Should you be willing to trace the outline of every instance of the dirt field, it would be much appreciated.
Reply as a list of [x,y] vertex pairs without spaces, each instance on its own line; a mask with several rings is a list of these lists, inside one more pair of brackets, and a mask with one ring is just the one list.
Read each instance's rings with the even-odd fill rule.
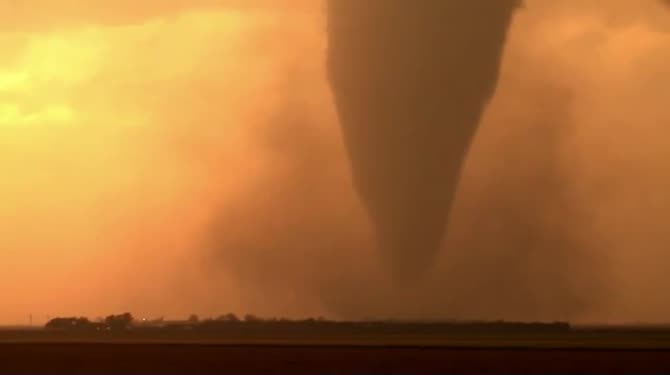
[[288,332],[256,331],[246,325],[244,330],[227,332],[207,331],[132,330],[119,332],[57,331],[38,329],[0,329],[0,374],[57,374],[148,374],[221,374],[225,373],[248,374],[311,373],[364,374],[457,373],[462,374],[515,373],[523,374],[538,373],[601,373],[616,374],[665,373],[670,371],[670,329],[578,329],[561,332],[442,332],[438,330],[398,332],[392,330],[375,332],[313,329],[302,331],[296,328]]
[[47,374],[66,373],[70,374],[191,373],[207,374],[222,373],[253,374],[298,373],[348,374],[359,373],[381,374],[404,373],[453,373],[468,374],[507,373],[611,373],[661,373],[670,370],[670,350],[611,350],[559,349],[507,349],[416,347],[246,345],[197,344],[95,343],[5,343],[0,345],[0,373],[25,374]]

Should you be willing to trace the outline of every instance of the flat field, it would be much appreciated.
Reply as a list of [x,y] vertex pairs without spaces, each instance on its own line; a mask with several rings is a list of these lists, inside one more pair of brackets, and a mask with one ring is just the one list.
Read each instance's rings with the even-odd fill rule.
[[166,333],[162,332],[144,333],[56,333],[39,330],[0,330],[0,373],[25,374],[132,374],[147,373],[194,374],[221,374],[226,373],[247,374],[304,373],[371,374],[449,373],[469,374],[506,373],[607,373],[611,374],[636,373],[664,373],[670,371],[670,334],[664,331],[626,332],[598,332],[592,331],[546,334],[520,334],[494,335],[461,333],[443,336],[419,335],[338,336],[334,335],[292,335],[285,337],[256,336],[224,337],[192,332]]

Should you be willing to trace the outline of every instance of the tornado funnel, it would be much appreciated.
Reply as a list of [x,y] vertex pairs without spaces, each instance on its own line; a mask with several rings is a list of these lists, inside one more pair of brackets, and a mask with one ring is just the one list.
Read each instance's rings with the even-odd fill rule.
[[450,210],[464,160],[484,109],[496,87],[502,53],[513,12],[519,5],[519,0],[328,0],[328,71],[356,188],[376,227],[380,249],[396,280],[414,280],[430,267],[442,242]]

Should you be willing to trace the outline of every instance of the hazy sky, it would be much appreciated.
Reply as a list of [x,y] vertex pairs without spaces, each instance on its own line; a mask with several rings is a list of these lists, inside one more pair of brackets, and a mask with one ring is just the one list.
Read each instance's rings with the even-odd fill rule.
[[[0,322],[23,323],[31,312],[37,320],[59,314],[98,315],[129,310],[141,315],[217,314],[231,311],[278,315],[362,315],[469,316],[597,320],[668,320],[670,298],[661,293],[670,261],[667,254],[670,180],[668,133],[670,90],[670,13],[656,0],[529,0],[516,17],[503,63],[500,85],[475,142],[453,216],[455,228],[448,238],[440,268],[421,292],[401,296],[387,290],[385,277],[378,269],[367,220],[353,191],[324,71],[325,30],[319,1],[150,1],[0,0],[0,281]],[[511,248],[533,249],[520,255]]]

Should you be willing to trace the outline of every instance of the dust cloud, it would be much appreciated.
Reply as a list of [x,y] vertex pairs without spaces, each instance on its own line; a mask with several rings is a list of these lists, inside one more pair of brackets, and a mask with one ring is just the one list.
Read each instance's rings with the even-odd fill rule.
[[[65,2],[41,0],[42,12],[2,13],[0,81],[0,279],[0,322],[23,323],[31,313],[37,323],[48,315],[99,315],[128,310],[139,316],[182,317],[194,312],[206,316],[229,312],[290,316],[499,319],[596,321],[600,322],[667,321],[670,302],[661,291],[670,262],[666,252],[669,203],[666,192],[670,183],[667,134],[669,87],[670,15],[663,3],[655,0],[527,0],[513,17],[500,67],[497,88],[481,119],[455,190],[447,234],[429,270],[412,288],[396,289],[377,248],[376,220],[358,195],[360,181],[353,179],[346,133],[342,133],[327,74],[328,27],[324,4],[310,1],[286,2],[260,2],[242,7],[243,2],[167,2],[159,9],[147,0],[137,13],[129,3],[92,2],[86,13],[69,12]],[[32,2],[0,1],[3,9]]]

